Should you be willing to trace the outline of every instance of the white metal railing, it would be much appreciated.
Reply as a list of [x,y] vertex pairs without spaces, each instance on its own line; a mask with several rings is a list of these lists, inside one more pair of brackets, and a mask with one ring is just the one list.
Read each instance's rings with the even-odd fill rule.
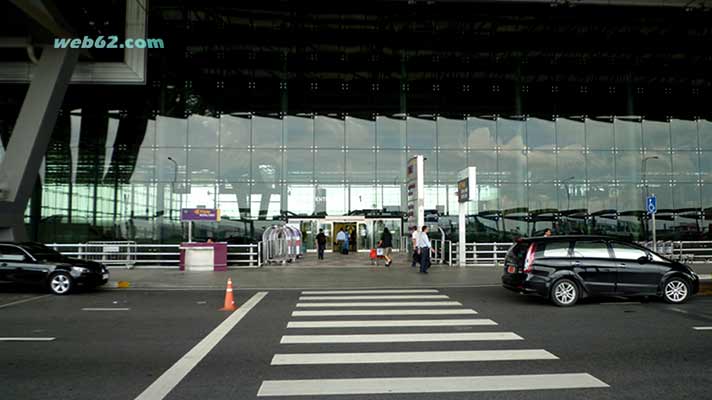
[[[465,243],[465,265],[480,266],[497,266],[504,261],[506,254],[512,243],[510,242],[477,242],[475,243]],[[449,265],[455,266],[459,266],[459,243],[450,243],[449,250]]]
[[[110,267],[123,266],[127,268],[158,268],[175,269],[179,267],[180,259],[180,244],[138,244],[131,242],[115,242],[108,246],[94,243],[60,244],[55,243],[46,245],[66,256],[99,261]],[[228,245],[227,262],[229,268],[256,268],[263,265],[261,243],[252,244]],[[115,257],[118,253],[122,257]]]
[[[712,262],[712,241],[657,241],[656,246],[657,252],[666,257],[683,262],[690,263],[707,263]],[[646,242],[639,242],[639,244],[652,249],[652,241]]]

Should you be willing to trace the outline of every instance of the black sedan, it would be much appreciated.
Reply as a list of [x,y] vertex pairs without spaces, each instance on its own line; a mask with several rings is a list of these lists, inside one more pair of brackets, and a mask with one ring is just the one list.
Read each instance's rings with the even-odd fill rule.
[[522,293],[535,293],[550,299],[557,306],[572,306],[581,298],[591,296],[659,296],[669,303],[678,304],[686,301],[699,290],[699,277],[689,266],[666,258],[646,248],[633,243],[613,238],[594,236],[554,236],[521,239],[510,248],[506,256],[502,283],[505,288]]
[[62,295],[70,293],[79,286],[94,287],[106,284],[109,278],[109,273],[104,265],[94,262],[69,258],[41,244],[33,243],[0,243],[0,282],[13,282],[22,284],[41,285],[47,287],[53,294]]

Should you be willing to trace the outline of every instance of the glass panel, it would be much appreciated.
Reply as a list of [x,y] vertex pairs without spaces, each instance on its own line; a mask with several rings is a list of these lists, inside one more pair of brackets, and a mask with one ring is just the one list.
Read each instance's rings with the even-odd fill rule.
[[233,182],[229,183],[225,183],[218,186],[218,205],[221,210],[221,215],[227,218],[237,219],[241,217],[245,218],[249,216],[249,204],[250,184],[246,182],[236,183],[238,182]]
[[525,185],[517,184],[503,184],[499,186],[500,200],[500,206],[503,210],[523,207],[527,207],[527,189]]
[[700,173],[700,166],[698,153],[694,151],[677,151],[672,154],[674,179],[684,182],[696,182]]
[[672,119],[670,122],[672,145],[673,149],[678,150],[693,150],[698,148],[698,135],[697,131],[698,125],[696,121]]
[[375,156],[376,154],[374,150],[348,150],[346,153],[346,179],[350,181],[359,182],[371,182],[375,180]]
[[187,120],[182,119],[159,116],[156,119],[156,147],[185,147],[187,144],[187,129],[188,127]]
[[636,121],[618,119],[614,119],[615,138],[616,148],[626,150],[642,150],[642,124]]
[[453,150],[441,150],[438,154],[438,179],[442,182],[457,184],[458,172],[466,168],[468,164],[467,157],[467,153],[463,150],[459,151]]
[[311,148],[314,144],[314,120],[311,118],[306,118],[290,116],[284,117],[285,144],[287,147],[294,148]]
[[[634,182],[639,183],[641,178],[642,156],[639,151],[618,151],[616,154],[616,179],[626,182]],[[650,167],[650,159],[647,163],[648,170]]]
[[325,205],[324,207],[328,215],[342,215],[346,214],[346,188],[342,185],[319,185],[317,191],[317,199],[316,212],[319,212],[319,197],[322,196],[325,201]]
[[197,115],[191,115],[188,119],[188,142],[191,147],[209,147],[214,148],[218,146],[219,119]]
[[529,187],[528,196],[528,207],[530,211],[550,208],[558,209],[559,208],[557,196],[557,186],[553,184],[533,184]]
[[582,181],[586,179],[586,159],[584,151],[567,150],[563,150],[558,153],[558,179],[563,180]]
[[[156,159],[157,179],[161,182],[173,182],[184,181],[186,178],[187,148],[164,148],[158,148],[156,152]],[[176,162],[169,160],[169,157]]]
[[370,149],[375,146],[375,121],[360,119],[350,117],[346,117],[346,145],[350,148],[357,148]]
[[546,120],[535,118],[531,118],[526,121],[527,144],[529,148],[541,150],[550,149],[554,149],[556,141],[556,136],[555,125],[553,121]]
[[[701,192],[701,207],[705,210],[712,207],[712,185],[703,185],[700,190]],[[708,235],[712,235],[712,219],[709,218],[709,216],[705,216],[706,223],[710,225],[706,226]]]
[[188,178],[191,180],[206,181],[213,181],[217,180],[218,174],[218,154],[219,152],[217,148],[207,149],[196,149],[194,148],[189,150],[188,154],[189,156],[189,174]]
[[343,182],[345,169],[345,153],[341,150],[324,150],[320,149],[315,152],[315,179],[321,182]]
[[401,193],[402,185],[379,185],[377,189],[377,208],[386,208],[401,209]]
[[700,187],[696,184],[676,184],[673,189],[673,204],[675,209],[692,208],[700,208]]
[[202,207],[211,208],[215,206],[217,198],[216,197],[216,188],[214,184],[211,184],[195,184],[191,185],[189,193],[185,197],[184,205],[191,208],[198,207]]
[[589,185],[588,196],[588,208],[590,213],[594,213],[603,210],[607,210],[616,209],[617,205],[616,190],[614,186],[606,184],[599,184],[595,183]]
[[558,188],[560,209],[568,210],[577,209],[587,209],[588,186],[574,181],[566,181],[559,185]]
[[501,151],[498,153],[499,157],[499,163],[498,161],[500,175],[501,179],[506,182],[524,182],[526,177],[527,169],[527,158],[523,151]]
[[350,185],[350,207],[349,211],[372,209],[375,209],[377,201],[376,196],[376,190],[375,186],[367,185]]
[[342,148],[344,145],[345,124],[344,120],[336,118],[332,118],[321,116],[316,116],[314,125],[315,141],[314,145],[320,148]]
[[436,147],[436,126],[435,121],[428,119],[415,118],[409,117],[406,122],[407,132],[407,146],[414,148],[431,149]]
[[272,183],[276,183],[281,179],[282,173],[282,151],[275,149],[268,149],[266,150],[255,150],[252,154],[252,178],[255,182]]
[[699,158],[700,166],[700,171],[701,177],[704,182],[708,183],[712,182],[712,151],[702,151]]
[[302,215],[310,215],[314,212],[315,200],[315,188],[311,185],[287,185],[287,209],[291,212]]
[[252,142],[255,147],[260,148],[279,148],[282,144],[282,131],[283,121],[279,118],[272,118],[257,116],[252,117]]
[[247,150],[225,149],[220,152],[220,169],[221,179],[232,182],[233,181],[248,181],[251,177],[250,170],[251,162],[251,152]]
[[464,119],[451,119],[439,117],[437,120],[437,125],[438,145],[440,148],[463,149],[465,148],[467,143],[466,120]]
[[286,174],[286,180],[289,182],[308,182],[313,179],[314,167],[314,153],[310,150],[287,149],[284,154]]
[[588,169],[587,176],[590,181],[599,182],[607,182],[614,179],[615,154],[611,151],[590,151],[587,157],[587,167]]
[[700,148],[705,149],[712,150],[712,122],[705,120],[698,120],[698,132],[699,136]]
[[670,141],[670,124],[666,122],[644,120],[642,123],[642,130],[644,138],[644,144],[646,149],[656,149],[663,150],[671,148]]
[[583,122],[562,118],[556,118],[556,125],[557,145],[560,149],[569,150],[583,149],[585,144],[585,126]]
[[574,243],[573,253],[573,257],[580,258],[610,258],[608,247],[604,242],[590,242],[578,241]]
[[222,115],[220,119],[220,143],[222,147],[241,148],[246,148],[251,145],[251,119],[236,117],[228,115]]
[[586,144],[589,149],[612,150],[614,147],[614,141],[613,124],[609,122],[589,119],[585,119]]
[[[427,150],[421,149],[419,150],[413,150],[409,151],[407,158],[409,159],[417,155],[423,155],[425,159],[424,162],[424,182],[435,182],[437,179],[437,153],[433,150]],[[401,168],[405,171],[405,166]]]
[[[545,248],[541,254],[544,257],[569,257],[569,250],[570,242],[554,242],[545,244]],[[537,255],[538,257],[540,252],[537,247]]]
[[535,183],[551,182],[557,178],[556,159],[556,155],[553,150],[545,151],[535,151],[537,150],[528,152],[528,179]]
[[270,217],[279,216],[282,209],[282,186],[278,184],[258,184],[260,183],[252,185],[250,200],[251,217]]
[[406,126],[406,121],[402,119],[397,119],[380,116],[376,120],[376,129],[378,140],[378,146],[382,148],[405,148]]
[[477,118],[467,118],[467,144],[470,149],[492,149],[497,146],[496,135],[497,130],[496,121]]
[[156,125],[154,120],[148,120],[146,130],[143,141],[139,149],[135,164],[131,178],[131,182],[149,182],[155,178],[155,152],[153,148],[155,144],[155,131]]
[[497,163],[497,153],[493,151],[469,151],[468,156],[468,166],[474,166],[477,168],[476,173],[478,182],[496,182],[498,174]]
[[640,249],[627,245],[619,243],[612,243],[612,247],[614,252],[614,257],[617,259],[632,260],[636,260],[642,257],[646,257],[647,253]]
[[648,159],[646,162],[646,178],[648,181],[663,182],[668,182],[672,177],[672,167],[671,154],[668,152],[664,152],[646,152],[645,157],[659,157],[656,159]]
[[[618,193],[617,207],[619,212],[638,210],[643,210],[644,206],[644,190],[641,184],[624,184],[617,187]],[[658,201],[658,208],[661,209],[661,203],[659,198]],[[652,191],[652,188],[648,189]]]
[[497,118],[497,143],[505,149],[524,149],[526,142],[525,138],[526,130],[525,122],[520,120],[513,120],[501,118]]
[[378,182],[391,183],[403,182],[405,180],[406,154],[404,150],[379,150],[377,153],[377,164],[378,168],[377,173]]
[[499,205],[498,201],[499,197],[499,187],[492,184],[486,185],[477,184],[478,191],[477,206],[480,209],[476,211],[486,211],[495,210],[499,209]]

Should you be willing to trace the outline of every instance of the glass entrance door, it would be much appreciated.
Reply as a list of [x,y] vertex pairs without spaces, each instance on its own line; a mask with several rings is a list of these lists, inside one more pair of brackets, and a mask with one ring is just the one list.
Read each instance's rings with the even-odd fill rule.
[[323,229],[325,235],[327,239],[325,247],[325,251],[333,251],[333,244],[335,241],[335,235],[333,231],[333,222],[329,221],[314,221],[314,223],[318,225],[317,234],[319,229]]

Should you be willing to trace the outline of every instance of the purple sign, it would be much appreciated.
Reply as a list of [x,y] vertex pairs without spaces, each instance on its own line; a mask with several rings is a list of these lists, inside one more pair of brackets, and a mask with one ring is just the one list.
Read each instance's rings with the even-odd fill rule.
[[209,221],[220,222],[220,209],[194,208],[185,208],[181,210],[181,221]]

